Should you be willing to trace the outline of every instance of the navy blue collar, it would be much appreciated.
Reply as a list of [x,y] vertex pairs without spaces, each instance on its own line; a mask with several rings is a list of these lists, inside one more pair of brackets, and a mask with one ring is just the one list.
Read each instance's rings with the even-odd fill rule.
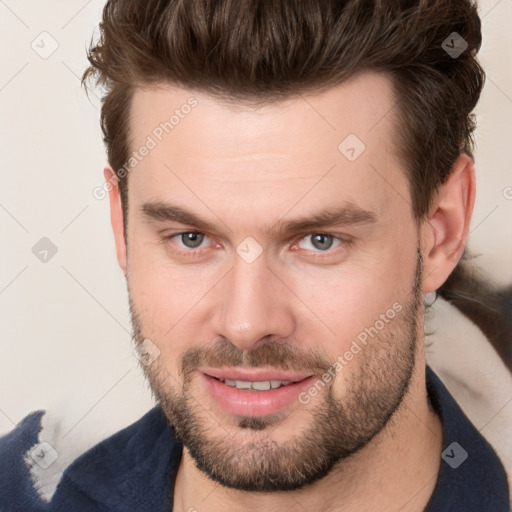
[[509,492],[506,473],[501,462],[492,448],[470,421],[432,369],[426,366],[426,378],[428,395],[434,409],[440,417],[443,427],[443,448],[441,465],[434,491],[424,512],[509,512]]

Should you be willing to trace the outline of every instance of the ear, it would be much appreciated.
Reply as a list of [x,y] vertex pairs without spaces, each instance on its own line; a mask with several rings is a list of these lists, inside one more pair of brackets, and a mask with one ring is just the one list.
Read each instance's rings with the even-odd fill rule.
[[113,231],[116,248],[117,259],[120,267],[126,276],[127,259],[126,248],[126,242],[124,237],[123,218],[123,214],[120,189],[119,186],[119,179],[111,167],[108,164],[104,169],[104,176],[109,194],[110,203],[111,223]]
[[445,184],[440,187],[436,194],[430,211],[421,228],[423,259],[424,263],[423,272],[423,292],[427,293],[439,289],[454,269],[462,256],[466,245],[476,193],[474,160],[466,154],[461,154],[452,167],[450,175]]

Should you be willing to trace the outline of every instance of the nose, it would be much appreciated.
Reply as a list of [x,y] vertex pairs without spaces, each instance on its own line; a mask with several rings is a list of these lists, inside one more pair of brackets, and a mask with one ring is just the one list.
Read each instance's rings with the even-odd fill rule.
[[236,255],[233,267],[217,290],[215,314],[213,322],[213,326],[218,336],[222,336],[242,350],[250,350],[263,341],[273,338],[291,337],[295,328],[295,320],[293,312],[293,295],[276,275],[274,270],[270,269],[263,254],[255,261],[248,263]]

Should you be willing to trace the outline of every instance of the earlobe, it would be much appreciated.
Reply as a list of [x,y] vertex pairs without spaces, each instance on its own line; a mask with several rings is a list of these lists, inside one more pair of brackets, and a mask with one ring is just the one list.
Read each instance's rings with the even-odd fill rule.
[[422,226],[422,237],[424,269],[423,291],[426,293],[440,288],[456,266],[462,256],[466,245],[476,193],[474,160],[466,154],[462,154],[456,161],[446,182],[437,191],[430,211]]
[[126,251],[126,243],[124,235],[123,210],[119,185],[119,180],[117,176],[110,165],[107,164],[104,169],[104,176],[107,188],[109,192],[111,223],[113,231],[117,258],[119,265],[125,275],[126,275],[127,260]]

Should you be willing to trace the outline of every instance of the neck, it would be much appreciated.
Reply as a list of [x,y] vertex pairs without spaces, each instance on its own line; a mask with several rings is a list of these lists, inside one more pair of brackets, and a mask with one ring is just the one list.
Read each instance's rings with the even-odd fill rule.
[[295,511],[314,510],[320,512],[373,512],[377,510],[399,510],[403,512],[420,512],[424,510],[435,487],[441,459],[442,443],[442,424],[436,413],[429,408],[425,379],[425,362],[423,356],[416,366],[409,390],[401,405],[383,430],[357,453],[343,460],[323,479],[296,491],[265,493],[249,493],[226,488],[211,480],[197,468],[185,448],[178,470],[175,483],[173,512],[182,512],[206,510],[210,512],[233,512],[243,510],[258,512],[285,510]]

